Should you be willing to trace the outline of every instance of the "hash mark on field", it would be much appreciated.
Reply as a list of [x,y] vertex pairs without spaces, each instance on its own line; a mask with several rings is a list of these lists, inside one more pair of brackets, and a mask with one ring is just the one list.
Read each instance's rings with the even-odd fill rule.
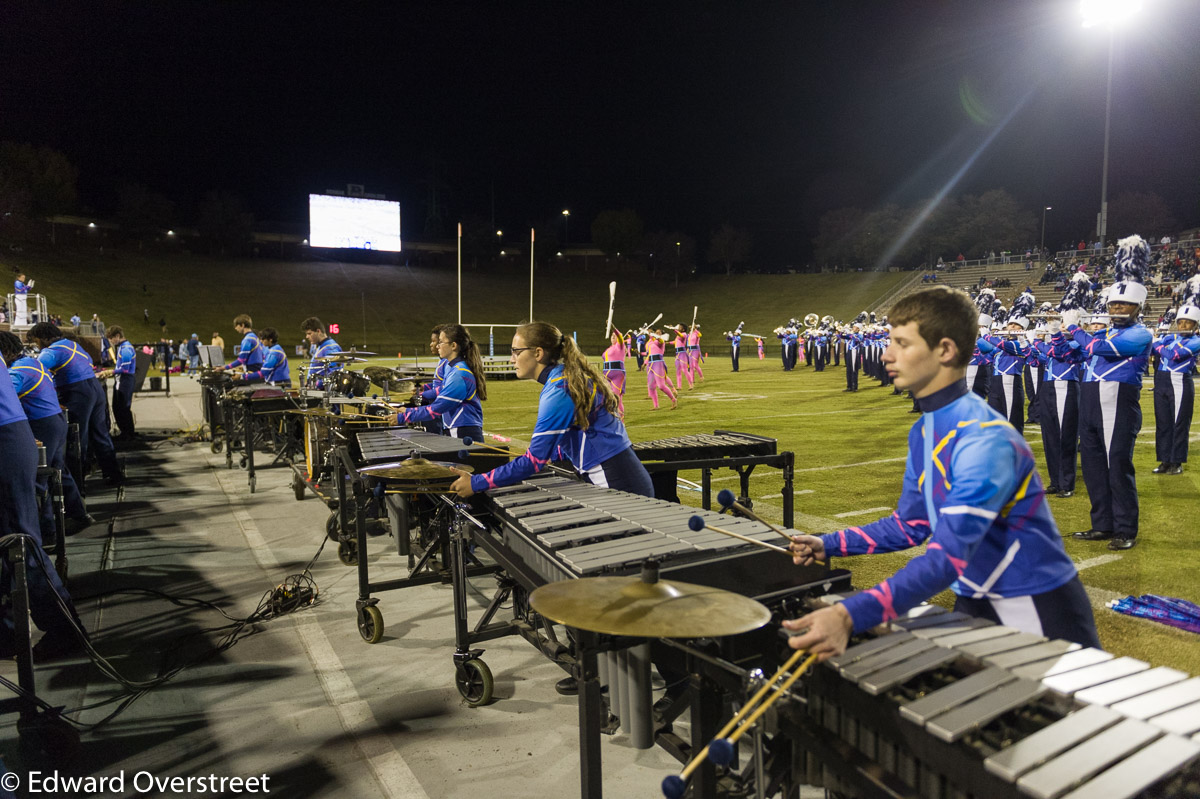
[[[793,495],[796,496],[815,493],[813,489],[802,489],[793,491]],[[760,500],[775,499],[780,496],[780,491],[775,493],[766,495],[759,497]]]
[[881,506],[883,507],[878,507],[833,514],[833,518],[838,518],[838,519],[884,511],[891,510],[890,506]]
[[1100,566],[1112,562],[1122,560],[1122,556],[1113,554],[1108,555],[1101,555],[1077,562],[1076,566],[1078,573],[1093,567]]

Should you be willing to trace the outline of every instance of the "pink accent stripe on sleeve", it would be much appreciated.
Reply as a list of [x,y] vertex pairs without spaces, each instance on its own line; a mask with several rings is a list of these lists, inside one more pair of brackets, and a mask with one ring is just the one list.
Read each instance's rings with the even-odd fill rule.
[[876,547],[876,542],[871,538],[859,527],[851,527],[850,530],[863,538],[868,544],[867,554],[873,554]]
[[897,618],[897,614],[894,608],[893,598],[890,586],[886,580],[874,588],[867,589],[867,593],[874,597],[879,602],[882,607],[883,612],[881,621],[887,622]]

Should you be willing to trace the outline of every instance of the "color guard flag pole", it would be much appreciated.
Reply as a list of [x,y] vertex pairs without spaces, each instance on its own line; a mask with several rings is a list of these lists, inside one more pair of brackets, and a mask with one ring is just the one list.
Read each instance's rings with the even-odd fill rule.
[[531,323],[534,319],[533,314],[533,294],[534,272],[534,241],[535,237],[534,228],[531,228],[530,235],[530,289],[529,312],[528,319]]
[[458,223],[457,228],[457,281],[458,285],[457,310],[457,323],[462,324],[461,299],[461,274],[462,252],[462,223]]

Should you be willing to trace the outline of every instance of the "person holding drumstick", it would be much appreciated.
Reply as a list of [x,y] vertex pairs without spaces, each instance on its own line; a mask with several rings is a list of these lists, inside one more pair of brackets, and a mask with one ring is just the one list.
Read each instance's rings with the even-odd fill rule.
[[634,453],[623,423],[617,417],[619,400],[611,384],[597,367],[589,363],[573,339],[548,323],[533,322],[519,326],[513,338],[511,359],[519,379],[535,380],[542,385],[536,422],[529,447],[523,456],[483,474],[471,475],[462,472],[450,489],[463,498],[498,487],[515,484],[541,470],[552,460],[569,460],[585,479],[598,485],[650,497],[655,495],[649,475]]
[[859,594],[784,624],[789,630],[804,631],[792,637],[789,644],[827,659],[844,651],[851,636],[893,619],[950,587],[956,595],[955,610],[1028,632],[1099,648],[1099,642],[1090,603],[1045,500],[1045,494],[1030,447],[1009,421],[967,388],[965,371],[975,343],[978,310],[964,292],[938,286],[902,298],[890,311],[891,339],[882,362],[898,388],[911,391],[923,415],[909,432],[909,455],[897,512],[870,524],[821,536],[795,535],[791,547],[798,566],[825,560],[830,554],[843,556],[898,551],[927,543],[926,552],[913,558],[893,576]]
[[467,329],[459,324],[447,324],[442,327],[438,335],[438,354],[446,363],[441,390],[431,404],[402,410],[397,415],[398,424],[419,424],[440,417],[444,429],[451,436],[459,439],[469,437],[476,441],[483,441],[481,400],[486,400],[486,384],[481,356]]

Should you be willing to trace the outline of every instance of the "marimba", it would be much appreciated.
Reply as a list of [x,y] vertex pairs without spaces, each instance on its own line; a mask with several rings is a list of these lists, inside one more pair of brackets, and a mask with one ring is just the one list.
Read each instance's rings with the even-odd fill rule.
[[749,494],[749,481],[754,468],[761,465],[779,468],[783,474],[782,500],[784,525],[790,527],[793,523],[793,485],[794,455],[790,452],[778,453],[776,439],[751,434],[717,429],[711,434],[695,434],[633,443],[633,450],[651,475],[657,497],[678,502],[677,487],[678,471],[696,469],[701,471],[702,508],[711,509],[711,483],[713,469],[728,468],[737,472],[740,482],[739,502],[746,507],[753,507],[753,502]]
[[923,606],[891,624],[891,632],[866,639],[813,670],[796,701],[784,700],[779,707],[779,733],[793,739],[808,755],[794,757],[788,766],[803,773],[803,781],[849,796],[977,797],[1055,799],[1200,796],[1200,678],[1064,641],[1050,640],[932,606]]
[[289,456],[298,445],[286,431],[283,436],[276,435],[274,431],[259,423],[262,419],[312,407],[317,404],[316,399],[299,396],[297,392],[286,390],[265,384],[252,384],[230,387],[224,393],[221,400],[221,413],[225,435],[226,462],[227,468],[232,468],[235,437],[235,427],[240,427],[242,450],[240,466],[247,469],[250,492],[254,493],[256,485],[254,454],[255,447],[262,440],[269,438],[277,448],[275,462]]

